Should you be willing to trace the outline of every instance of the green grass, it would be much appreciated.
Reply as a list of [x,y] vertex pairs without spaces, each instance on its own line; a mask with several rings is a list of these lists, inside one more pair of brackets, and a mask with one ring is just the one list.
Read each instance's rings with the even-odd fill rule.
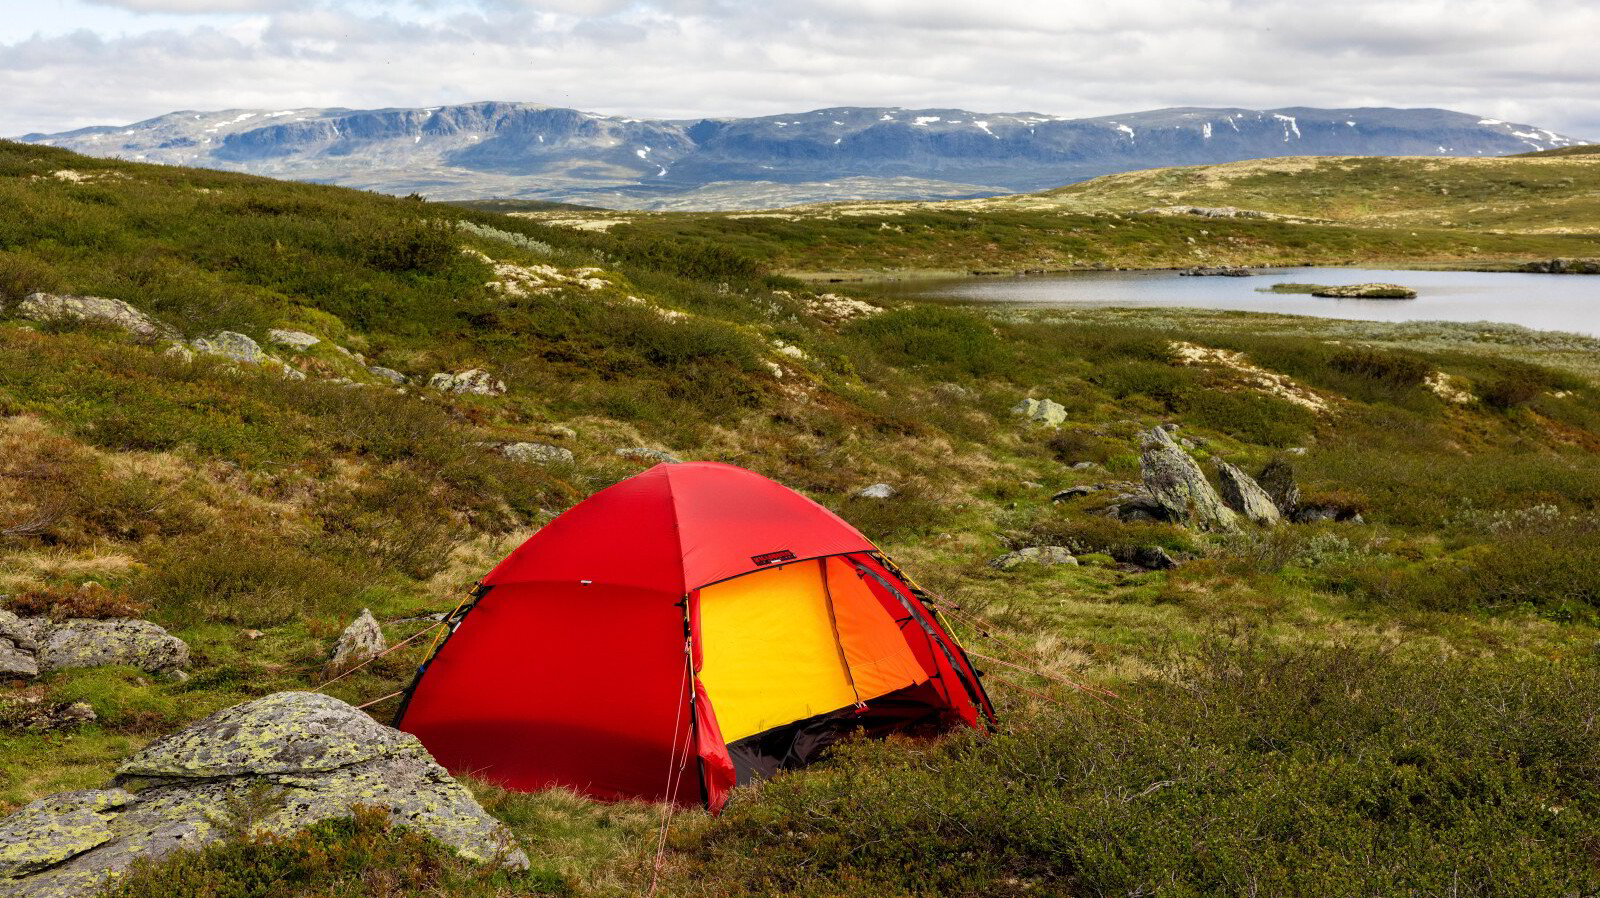
[[[836,321],[810,288],[766,273],[791,266],[976,265],[1052,252],[1109,265],[1188,262],[1193,253],[1432,252],[1472,236],[1277,222],[935,207],[807,220],[658,215],[598,234],[488,212],[213,172],[136,165],[0,143],[0,590],[25,608],[97,609],[80,585],[92,581],[190,643],[195,666],[182,684],[116,667],[53,673],[24,688],[47,701],[88,701],[101,719],[72,733],[0,732],[0,806],[105,783],[123,756],[200,716],[269,692],[323,685],[332,641],[362,607],[388,622],[452,608],[475,579],[552,515],[641,468],[613,450],[638,445],[746,465],[839,511],[962,611],[959,633],[975,650],[1118,692],[1112,708],[989,664],[1007,725],[996,737],[846,746],[824,764],[741,794],[728,816],[681,815],[670,838],[664,894],[1183,894],[1316,892],[1526,894],[1592,891],[1597,809],[1592,744],[1573,741],[1592,705],[1600,600],[1592,559],[1600,554],[1600,341],[1505,327],[1354,322],[1177,310],[996,313],[871,296],[881,315]],[[523,795],[467,783],[546,871],[501,880],[367,814],[287,840],[238,839],[142,872],[124,894],[639,894],[652,872],[656,807],[596,804],[563,792]],[[1212,536],[1097,513],[1139,472],[1139,431],[1170,421],[1208,471],[1215,456],[1253,472],[1277,457],[1294,466],[1306,499],[1361,513],[1363,519]],[[35,289],[96,293],[125,299],[186,334],[293,326],[324,338],[307,354],[268,347],[308,375],[303,382],[202,358],[188,364],[101,327],[22,322],[9,303]],[[606,285],[508,297],[484,285],[496,272],[463,247],[511,265],[598,270]],[[503,397],[382,386],[338,346],[414,377],[481,366],[508,384]],[[356,704],[403,688],[422,659],[419,643],[328,687]],[[1185,362],[1176,342],[1223,350],[1324,400],[1324,413],[1290,402],[1235,366]],[[1083,567],[994,570],[986,562],[1007,550],[1064,544],[1086,559]],[[549,468],[510,461],[493,444],[515,439],[563,445],[577,463]],[[1023,397],[1053,398],[1068,410],[1061,428],[1035,427],[1010,413]],[[1589,238],[1511,234],[1501,247],[1540,254]],[[1147,572],[1126,561],[1155,545],[1185,561],[1175,571]],[[1474,398],[1452,402],[1429,386],[1441,374]],[[901,492],[889,502],[853,497],[878,480]],[[1057,504],[1054,491],[1098,483],[1109,489]],[[392,643],[426,624],[388,623]],[[66,168],[93,176],[72,184],[50,174]]]

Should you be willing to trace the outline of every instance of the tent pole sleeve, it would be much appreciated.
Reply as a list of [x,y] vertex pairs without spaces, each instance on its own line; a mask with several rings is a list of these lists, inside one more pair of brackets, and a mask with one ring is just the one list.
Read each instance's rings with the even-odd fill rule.
[[845,679],[855,697],[855,701],[857,709],[865,707],[851,669],[839,630],[827,568],[828,558],[817,558],[818,574],[821,580],[822,591],[831,633]]

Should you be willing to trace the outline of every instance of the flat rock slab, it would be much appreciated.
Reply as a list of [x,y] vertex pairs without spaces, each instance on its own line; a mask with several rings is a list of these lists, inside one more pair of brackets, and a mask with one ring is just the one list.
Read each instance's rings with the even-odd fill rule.
[[104,297],[34,293],[27,296],[16,305],[15,313],[26,319],[40,321],[98,321],[120,328],[147,342],[176,338],[177,333],[172,329],[155,321],[133,306],[121,300]]
[[1051,566],[1056,565],[1079,566],[1079,561],[1068,548],[1059,546],[1028,547],[999,557],[990,562],[990,566],[1002,570],[1011,570],[1026,564],[1031,564]]
[[154,623],[133,619],[74,619],[55,621],[43,618],[22,618],[36,646],[35,657],[39,672],[106,665],[126,665],[154,673],[170,673],[188,667],[190,650],[186,644]]
[[155,742],[126,761],[109,789],[64,793],[41,800],[0,821],[0,893],[21,898],[64,898],[89,894],[142,858],[159,858],[179,848],[199,846],[220,839],[231,814],[248,798],[257,806],[266,795],[268,804],[249,823],[254,832],[288,834],[323,820],[347,816],[355,804],[387,808],[395,821],[429,834],[467,858],[525,869],[529,861],[504,828],[433,760],[415,737],[381,725],[343,701],[312,693],[286,691],[230,708]]

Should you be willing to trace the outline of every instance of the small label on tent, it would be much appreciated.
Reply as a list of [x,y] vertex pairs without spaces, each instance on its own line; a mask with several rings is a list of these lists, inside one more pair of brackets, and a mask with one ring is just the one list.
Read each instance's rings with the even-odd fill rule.
[[789,550],[781,550],[752,556],[752,561],[759,566],[764,566],[776,563],[795,560],[796,554]]

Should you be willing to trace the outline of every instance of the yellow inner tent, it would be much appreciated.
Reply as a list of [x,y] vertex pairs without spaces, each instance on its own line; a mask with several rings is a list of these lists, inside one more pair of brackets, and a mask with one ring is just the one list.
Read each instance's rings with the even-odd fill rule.
[[896,623],[845,558],[828,558],[793,563],[706,587],[700,593],[702,668],[699,674],[714,708],[723,739],[729,743],[795,721],[853,706],[928,679]]

